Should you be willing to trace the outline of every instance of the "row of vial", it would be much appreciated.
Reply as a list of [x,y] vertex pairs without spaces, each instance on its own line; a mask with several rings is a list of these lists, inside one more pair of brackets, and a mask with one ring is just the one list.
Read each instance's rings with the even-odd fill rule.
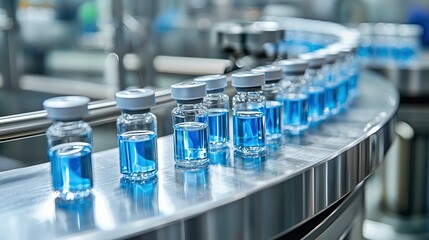
[[421,37],[423,33],[422,27],[418,25],[408,24],[378,23],[374,24],[368,23],[362,23],[358,25],[358,29],[362,36],[358,55],[364,63],[377,63],[382,64],[391,63],[395,63],[399,65],[408,65],[415,62],[419,57],[421,50]]
[[[232,138],[235,153],[247,156],[257,156],[264,153],[267,145],[273,142],[281,141],[283,135],[300,135],[308,128],[310,123],[319,123],[330,115],[334,115],[346,107],[352,97],[356,95],[358,71],[354,54],[355,49],[342,46],[334,46],[326,50],[300,55],[300,59],[282,60],[273,64],[255,68],[250,71],[232,74],[232,85],[238,91],[232,100]],[[177,102],[177,106],[172,112],[174,151],[174,158],[178,167],[191,167],[204,165],[209,162],[210,151],[218,151],[229,144],[229,97],[223,92],[227,84],[225,75],[211,75],[197,78],[193,81],[171,85],[171,95]],[[43,103],[49,117],[55,121],[46,133],[48,144],[48,154],[51,164],[54,191],[62,198],[67,200],[84,197],[90,194],[93,184],[91,156],[92,150],[92,134],[90,126],[82,120],[88,112],[88,98],[76,96],[50,98]],[[155,176],[158,169],[157,144],[157,120],[155,115],[150,112],[150,108],[155,104],[155,95],[152,90],[142,89],[136,89],[116,92],[116,104],[122,111],[117,120],[117,127],[120,162],[120,170],[124,178],[135,181],[145,181]]]

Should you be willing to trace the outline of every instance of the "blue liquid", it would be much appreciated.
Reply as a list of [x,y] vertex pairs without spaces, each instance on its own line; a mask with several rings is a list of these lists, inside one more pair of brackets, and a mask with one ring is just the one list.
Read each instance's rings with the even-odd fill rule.
[[91,154],[92,149],[90,144],[81,142],[74,142],[70,143],[66,143],[55,146],[48,150],[48,154],[51,164],[51,169],[53,180],[53,187],[55,191],[59,192],[61,198],[64,198],[70,200],[77,198],[88,196],[93,185],[92,168]]
[[337,105],[337,94],[336,85],[331,83],[327,83],[326,85],[325,92],[325,102],[326,106],[331,114],[335,114],[338,112]]
[[238,151],[245,153],[258,153],[265,150],[265,129],[264,116],[263,112],[257,111],[236,111],[233,116],[233,139],[234,145]]
[[385,46],[383,45],[385,44],[381,45],[380,44],[375,47],[375,57],[379,59],[380,60],[384,60],[388,58],[389,56],[389,54],[390,48]]
[[283,124],[285,129],[287,133],[294,134],[299,134],[303,131],[308,128],[308,100],[307,95],[303,94],[289,94],[284,96],[283,95],[284,117]]
[[280,102],[276,101],[267,101],[266,104],[266,133],[267,139],[273,139],[281,137],[281,106],[282,106]]
[[228,163],[230,156],[230,148],[227,146],[226,146],[222,148],[217,148],[216,151],[213,151],[213,149],[210,149],[210,164],[226,166],[228,165]]
[[409,47],[398,47],[394,49],[394,59],[397,59],[404,62],[409,61],[415,59],[417,54],[415,53],[417,52],[415,48]]
[[149,179],[155,175],[157,171],[157,135],[151,131],[143,130],[141,131],[132,131],[124,133],[118,136],[120,159],[120,170],[126,179],[141,180]]
[[208,163],[209,145],[208,128],[207,124],[198,122],[182,122],[174,125],[174,156],[177,164],[185,166],[202,165]]
[[362,58],[371,58],[373,55],[373,51],[374,51],[370,45],[360,45],[359,47],[358,56]]
[[309,103],[308,107],[309,111],[309,115],[310,121],[316,122],[322,119],[324,119],[325,115],[325,92],[323,88],[321,87],[310,87],[309,90]]
[[221,146],[227,144],[229,140],[228,133],[229,132],[228,127],[228,110],[226,109],[209,109],[208,111],[209,127],[209,139],[211,145],[212,143],[212,146]]
[[342,80],[337,86],[337,104],[341,105],[339,106],[344,106],[347,101],[348,97],[348,91],[347,80]]
[[349,80],[349,85],[348,83],[349,88],[348,89],[350,98],[351,97],[353,97],[357,95],[357,82],[358,76],[355,72],[355,74],[353,74]]

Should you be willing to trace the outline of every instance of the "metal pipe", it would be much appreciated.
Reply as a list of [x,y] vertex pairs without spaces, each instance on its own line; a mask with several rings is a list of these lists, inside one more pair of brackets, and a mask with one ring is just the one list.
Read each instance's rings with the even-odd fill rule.
[[[40,135],[44,133],[51,123],[51,121],[46,118],[46,110],[14,115],[0,117],[0,143],[17,139]],[[97,101],[89,104],[89,114],[85,119],[90,125],[94,126],[110,122],[113,122],[120,113],[115,101]],[[161,108],[168,104],[173,102],[170,96],[170,89],[165,90],[156,91],[156,101],[157,105],[153,108],[156,109]]]
[[386,156],[386,160],[384,183],[383,205],[385,209],[396,214],[409,216],[414,215],[423,215],[429,213],[429,177],[428,148],[428,134],[418,134],[411,126],[404,122],[397,123],[396,132],[397,136],[389,151]]

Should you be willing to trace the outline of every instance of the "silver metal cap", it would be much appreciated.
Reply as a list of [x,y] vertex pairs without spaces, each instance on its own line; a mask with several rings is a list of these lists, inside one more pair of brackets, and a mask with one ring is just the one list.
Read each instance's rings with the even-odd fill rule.
[[184,82],[171,85],[171,95],[173,99],[180,100],[191,100],[198,99],[202,98],[206,96],[206,83],[202,82],[188,81],[189,82]]
[[64,121],[71,120],[76,120],[84,118],[88,113],[88,104],[91,100],[87,97],[79,96],[63,96],[61,97],[57,97],[48,99],[43,102],[43,106],[47,112],[47,117],[51,119]]
[[227,85],[226,76],[224,75],[205,75],[207,76],[203,76],[195,78],[194,81],[198,82],[202,82],[206,83],[207,92],[208,91],[222,89],[226,87]]
[[233,87],[244,88],[255,87],[259,87],[265,84],[265,74],[263,73],[259,73],[255,72],[245,71],[246,72],[241,72],[232,74],[232,85]]
[[283,77],[283,73],[281,67],[277,66],[269,65],[264,65],[266,66],[262,66],[254,68],[251,70],[252,72],[263,73],[265,74],[265,82],[278,81],[282,79]]
[[118,108],[125,110],[142,110],[147,109],[154,105],[155,105],[155,93],[153,90],[147,89],[133,89],[129,90],[126,90],[120,91],[115,94],[116,103]]
[[307,61],[302,60],[298,59],[291,59],[289,60],[283,60],[276,62],[276,65],[280,66],[285,74],[292,73],[304,73],[308,66],[308,65]]
[[339,51],[334,49],[329,49],[325,48],[327,49],[322,49],[315,52],[315,53],[320,54],[322,54],[326,56],[326,63],[330,64],[335,62],[337,59],[339,55]]
[[303,60],[307,61],[309,69],[310,68],[321,68],[324,64],[326,60],[326,59],[325,55],[321,54],[313,53],[308,53],[304,54],[300,54],[298,57]]
[[401,24],[397,26],[398,31],[397,31],[399,36],[404,37],[420,37],[423,33],[423,29],[420,25],[412,24]]

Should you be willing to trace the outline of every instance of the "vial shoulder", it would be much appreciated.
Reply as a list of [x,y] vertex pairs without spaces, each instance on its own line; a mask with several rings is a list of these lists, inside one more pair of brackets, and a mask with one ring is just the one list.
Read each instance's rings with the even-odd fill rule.
[[83,121],[77,121],[75,122],[56,122],[54,123],[47,129],[46,134],[49,138],[50,136],[57,137],[64,137],[78,135],[90,135],[92,134],[92,130],[89,124]]
[[157,118],[156,115],[150,112],[142,114],[124,114],[120,115],[117,119],[117,123],[139,123],[141,122],[146,123],[157,122]]
[[190,108],[176,107],[172,110],[172,115],[207,115],[207,107],[206,107],[202,105],[199,106],[194,108]]
[[229,104],[229,99],[228,95],[222,94],[224,95],[214,96],[206,96],[203,101],[203,106],[207,108],[207,109],[214,108],[220,108],[220,107],[224,108],[228,108]]
[[250,93],[240,93],[234,96],[233,99],[233,105],[237,103],[252,102],[265,102],[266,100],[265,96],[259,92],[252,92]]

